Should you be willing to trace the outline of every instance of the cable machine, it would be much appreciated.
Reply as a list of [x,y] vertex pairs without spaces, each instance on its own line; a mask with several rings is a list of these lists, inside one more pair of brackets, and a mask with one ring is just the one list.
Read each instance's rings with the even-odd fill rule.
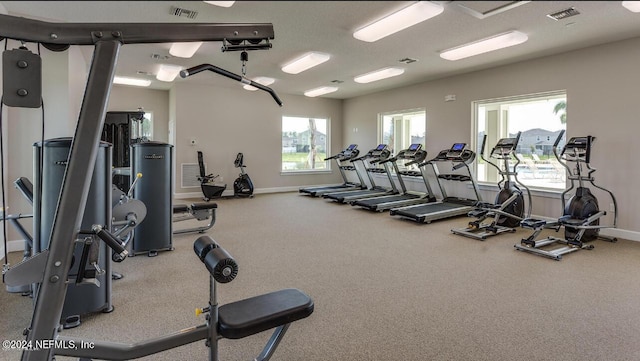
[[[74,23],[53,23],[0,14],[0,39],[13,39],[38,43],[53,51],[65,51],[72,45],[92,45],[94,49],[85,92],[70,150],[50,235],[49,250],[20,263],[40,277],[41,286],[37,294],[30,326],[25,330],[26,344],[42,344],[52,340],[66,340],[58,334],[74,247],[71,241],[80,238],[82,217],[85,211],[92,173],[95,165],[108,102],[119,51],[123,44],[134,44],[203,41],[224,41],[223,51],[265,49],[272,47],[268,40],[274,38],[273,24],[236,24]],[[228,254],[211,239],[194,242],[194,249],[211,274],[211,305],[201,310],[207,314],[207,322],[203,325],[180,331],[161,338],[132,344],[119,344],[111,342],[95,342],[96,348],[70,350],[55,346],[26,348],[22,354],[22,361],[53,360],[55,355],[63,355],[90,358],[130,359],[153,354],[201,340],[206,340],[210,360],[218,360],[217,343],[220,337],[241,338],[272,328],[276,328],[274,335],[258,359],[268,360],[291,322],[309,316],[313,311],[313,302],[302,292],[292,289],[243,300],[228,305],[229,313],[218,309],[215,294],[215,282],[230,282],[237,273],[237,266]],[[25,97],[29,97],[27,104],[35,108],[40,107],[41,76],[29,74],[30,81],[24,79],[25,70],[36,55],[25,50],[23,59],[18,56],[10,62],[3,61],[4,94],[12,94],[3,101],[10,106],[25,106]],[[208,64],[203,64],[180,72],[183,78],[204,70],[208,70],[268,92],[281,107],[282,103],[272,89],[238,75]],[[121,243],[101,225],[93,225],[92,231],[123,258],[129,253]],[[4,272],[5,280],[20,276],[10,268]],[[238,319],[235,314],[249,315],[249,319]],[[72,339],[82,345],[83,339]],[[28,96],[35,93],[35,102]]]

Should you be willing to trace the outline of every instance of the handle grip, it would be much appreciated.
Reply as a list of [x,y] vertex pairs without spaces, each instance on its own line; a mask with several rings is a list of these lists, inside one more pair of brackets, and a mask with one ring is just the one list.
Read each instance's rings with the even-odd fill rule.
[[218,74],[240,82],[244,84],[250,85],[257,88],[269,93],[279,106],[284,105],[273,89],[236,74],[210,64],[202,64],[185,70],[180,71],[180,77],[185,78],[194,75],[205,70],[208,70]]
[[122,243],[109,232],[99,225],[93,226],[93,232],[111,248],[124,259],[128,255],[128,251],[127,251]]

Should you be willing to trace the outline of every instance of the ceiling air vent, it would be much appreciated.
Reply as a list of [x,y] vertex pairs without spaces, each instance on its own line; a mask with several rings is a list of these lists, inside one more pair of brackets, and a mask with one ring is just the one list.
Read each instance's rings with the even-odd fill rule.
[[339,80],[332,80],[331,83],[340,84],[344,82],[345,81]]
[[560,20],[580,14],[580,12],[574,8],[572,7],[567,9],[550,14],[546,16],[555,20]]
[[196,11],[183,8],[172,6],[171,9],[171,13],[169,14],[180,17],[185,17],[191,19],[195,19],[198,14],[198,12]]
[[417,62],[417,59],[408,58],[404,58],[399,60],[398,61],[402,63],[409,64],[415,62]]

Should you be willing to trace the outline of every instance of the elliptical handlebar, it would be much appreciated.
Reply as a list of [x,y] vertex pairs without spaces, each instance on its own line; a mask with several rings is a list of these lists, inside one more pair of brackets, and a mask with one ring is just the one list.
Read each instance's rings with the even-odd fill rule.
[[562,161],[561,157],[558,153],[558,146],[565,133],[565,130],[561,130],[554,144],[552,149],[555,157],[560,164],[564,167],[569,175],[571,175],[571,169],[567,164],[567,163]]

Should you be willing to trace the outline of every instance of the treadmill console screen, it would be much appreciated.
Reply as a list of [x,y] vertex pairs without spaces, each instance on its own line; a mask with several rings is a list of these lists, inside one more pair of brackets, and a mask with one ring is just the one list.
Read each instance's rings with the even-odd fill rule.
[[463,151],[466,146],[466,143],[456,143],[451,147],[450,151],[457,152]]
[[380,144],[380,146],[379,144],[375,150],[377,151],[381,151],[386,149],[387,147],[387,145],[385,144]]
[[511,149],[515,149],[516,143],[516,138],[503,138],[498,141],[498,142],[495,147],[496,148]]
[[356,149],[357,148],[357,144],[352,144],[348,146],[347,151],[352,151]]
[[587,137],[575,137],[573,138],[572,138],[567,142],[566,147],[571,148],[586,148],[588,144],[588,140]]
[[409,148],[408,147],[408,151],[415,151],[420,150],[422,145],[420,144],[411,144]]

